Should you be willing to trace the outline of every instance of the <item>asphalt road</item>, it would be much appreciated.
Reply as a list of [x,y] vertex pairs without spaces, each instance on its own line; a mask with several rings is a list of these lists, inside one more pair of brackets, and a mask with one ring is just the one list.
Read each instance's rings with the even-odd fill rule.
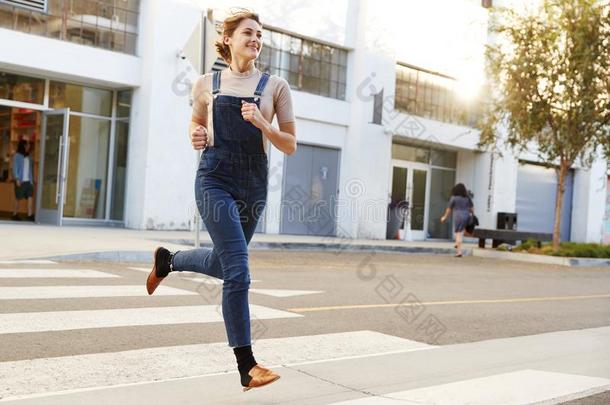
[[[337,252],[253,251],[250,256],[252,281],[249,305],[266,308],[253,318],[253,337],[255,342],[273,339],[368,331],[434,346],[442,346],[548,333],[610,326],[610,268],[572,268],[492,260],[472,257],[456,258],[443,256]],[[213,306],[219,309],[221,286],[210,281],[202,283],[194,273],[173,273],[162,284],[192,294],[147,296],[144,289],[147,265],[140,263],[60,263],[52,265],[0,264],[0,316],[50,313],[46,320],[66,311],[101,311],[127,309],[144,309],[145,316],[161,316],[159,308]],[[37,319],[6,318],[0,349],[0,363],[21,365],[24,360],[59,358],[73,356],[214,343],[227,345],[223,322],[193,322],[186,319],[177,323],[111,324],[121,316],[110,313],[110,323],[83,327],[73,327],[63,324],[41,327]],[[64,270],[86,269],[117,276],[104,278],[89,277],[1,276],[3,269],[59,269]],[[96,291],[96,287],[113,289],[140,285],[143,292],[110,297]],[[593,404],[610,403],[608,392],[566,403],[575,404]],[[35,393],[22,387],[14,389],[10,387],[3,393],[8,397]],[[79,296],[78,290],[60,291],[64,286],[89,288],[92,293]],[[11,291],[24,292],[22,297],[11,296]],[[278,310],[278,314],[267,314],[265,309]],[[37,289],[32,287],[56,287],[49,289]]]

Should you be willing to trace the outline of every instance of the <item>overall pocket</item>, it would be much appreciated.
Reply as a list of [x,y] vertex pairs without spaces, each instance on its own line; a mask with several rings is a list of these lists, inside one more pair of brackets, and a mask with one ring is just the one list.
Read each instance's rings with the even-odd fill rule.
[[221,159],[217,158],[207,157],[203,157],[200,163],[199,172],[199,174],[204,175],[208,175],[214,172],[219,168],[221,161]]

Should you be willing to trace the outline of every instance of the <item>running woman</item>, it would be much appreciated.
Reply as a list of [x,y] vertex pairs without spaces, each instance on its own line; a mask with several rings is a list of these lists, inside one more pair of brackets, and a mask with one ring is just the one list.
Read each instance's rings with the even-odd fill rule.
[[[152,269],[146,282],[148,294],[152,294],[169,272],[184,271],[197,272],[223,280],[222,312],[229,345],[234,351],[243,391],[269,384],[279,379],[279,375],[257,363],[252,352],[248,292],[251,280],[249,269],[247,248],[266,203],[268,178],[268,141],[289,156],[296,151],[295,122],[289,84],[282,78],[262,72],[254,66],[262,48],[262,25],[257,14],[246,10],[240,10],[230,15],[223,23],[222,37],[215,43],[217,52],[231,66],[223,71],[202,75],[192,87],[193,111],[189,130],[192,145],[195,150],[203,150],[195,180],[195,194],[199,211],[213,242],[214,247],[172,252],[160,246],[155,250]],[[279,129],[271,125],[274,114],[277,118]]]

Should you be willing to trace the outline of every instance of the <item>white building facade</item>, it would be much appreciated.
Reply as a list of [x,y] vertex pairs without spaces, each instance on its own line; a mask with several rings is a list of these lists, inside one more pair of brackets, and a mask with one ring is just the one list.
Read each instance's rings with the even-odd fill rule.
[[[495,157],[477,147],[479,132],[472,126],[477,115],[476,88],[481,79],[489,10],[480,1],[432,2],[425,6],[396,1],[341,0],[337,2],[256,0],[243,4],[259,13],[265,28],[259,68],[284,77],[291,84],[297,123],[298,152],[290,157],[270,147],[268,204],[259,231],[268,233],[317,235],[380,239],[400,237],[417,240],[451,238],[450,225],[439,222],[454,183],[463,182],[471,192],[481,227],[496,228],[498,213],[517,213],[517,229],[551,232],[554,201],[554,171],[539,166],[534,155]],[[199,154],[191,149],[187,132],[191,111],[189,103],[190,88],[197,76],[218,66],[213,46],[217,26],[231,2],[208,0],[84,0],[80,2],[52,0],[38,2],[46,11],[24,7],[21,1],[0,1],[0,127],[3,170],[9,172],[1,178],[0,213],[11,207],[10,157],[19,138],[32,141],[36,167],[36,221],[41,223],[110,225],[138,229],[193,229],[196,212],[193,189]],[[610,233],[607,193],[609,180],[606,161],[597,160],[591,168],[573,168],[564,217],[564,240],[600,242]],[[402,221],[399,214],[406,205],[409,215]]]

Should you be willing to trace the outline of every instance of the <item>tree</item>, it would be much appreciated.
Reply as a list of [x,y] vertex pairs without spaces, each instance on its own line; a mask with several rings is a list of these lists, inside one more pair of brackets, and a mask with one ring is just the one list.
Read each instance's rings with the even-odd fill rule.
[[[595,159],[599,149],[610,158],[610,3],[593,0],[544,0],[535,13],[524,13],[509,9],[499,9],[492,14],[490,30],[498,39],[494,45],[488,45],[486,52],[490,97],[482,123],[480,146],[499,149],[502,144],[518,153],[524,150],[534,151],[545,165],[556,168],[557,182],[553,235],[553,247],[556,252],[559,248],[562,203],[565,189],[565,180],[571,166],[577,163],[587,166]],[[498,134],[499,124],[507,129],[504,135]]]

